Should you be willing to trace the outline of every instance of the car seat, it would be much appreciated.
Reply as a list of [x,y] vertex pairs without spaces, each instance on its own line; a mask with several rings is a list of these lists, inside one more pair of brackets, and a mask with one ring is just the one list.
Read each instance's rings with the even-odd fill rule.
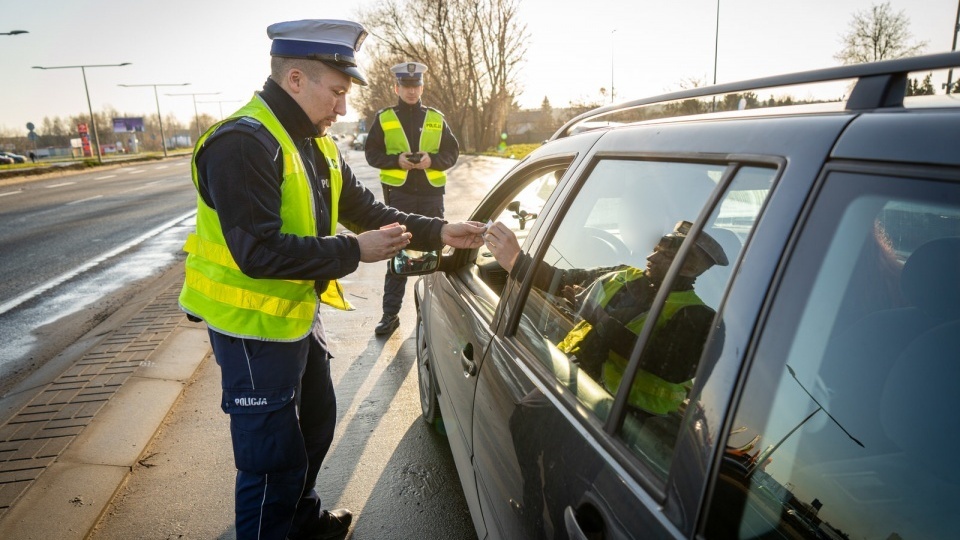
[[[881,310],[863,317],[828,343],[820,373],[821,378],[832,395],[826,404],[829,412],[857,438],[862,441],[869,455],[897,449],[885,433],[880,421],[881,390],[885,387],[895,364],[908,345],[923,333],[937,326],[960,318],[960,237],[947,237],[933,240],[916,249],[905,263],[899,284],[909,307]],[[854,454],[861,449],[851,443],[848,450]]]

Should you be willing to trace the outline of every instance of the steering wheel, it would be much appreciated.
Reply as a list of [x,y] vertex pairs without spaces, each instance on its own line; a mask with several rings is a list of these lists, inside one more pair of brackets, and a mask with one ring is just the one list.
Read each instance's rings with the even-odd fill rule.
[[604,266],[625,263],[631,259],[631,251],[624,242],[610,232],[593,227],[582,227],[580,234],[580,241],[589,243],[589,246],[583,246],[585,250],[589,252],[591,259],[596,259],[596,263],[593,263],[589,266]]

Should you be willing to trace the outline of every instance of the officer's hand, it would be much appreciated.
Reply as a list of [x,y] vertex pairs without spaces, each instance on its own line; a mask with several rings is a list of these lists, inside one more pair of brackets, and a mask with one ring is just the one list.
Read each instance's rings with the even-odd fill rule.
[[520,250],[519,242],[515,234],[505,225],[499,221],[489,227],[484,237],[485,244],[499,264],[508,272],[512,270]]
[[482,223],[470,221],[454,223],[444,224],[441,230],[441,239],[444,244],[457,248],[467,248],[471,249],[479,247],[483,244],[483,235],[485,227]]
[[424,152],[420,152],[421,158],[419,163],[417,164],[417,168],[424,170],[430,168],[432,161],[428,153]]
[[377,230],[365,232],[357,235],[361,253],[361,262],[374,262],[388,259],[394,257],[409,243],[413,233],[406,232],[406,227],[395,223]]
[[417,164],[409,161],[408,157],[412,155],[412,153],[406,153],[400,154],[398,159],[399,167],[403,170],[408,171],[417,167]]

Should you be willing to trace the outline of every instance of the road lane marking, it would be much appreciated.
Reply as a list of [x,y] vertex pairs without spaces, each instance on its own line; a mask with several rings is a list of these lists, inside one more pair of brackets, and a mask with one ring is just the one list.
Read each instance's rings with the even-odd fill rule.
[[154,229],[83,264],[78,267],[40,285],[31,290],[0,305],[0,315],[5,313],[57,286],[97,266],[113,257],[142,243],[187,219],[195,215],[197,210],[193,210],[165,223]]
[[135,174],[145,172],[145,170],[143,169],[134,169],[126,172],[129,174]]
[[116,176],[117,175],[105,175],[107,176],[103,176],[95,178],[94,180],[100,180],[112,178]]
[[21,193],[23,191],[17,190],[19,191],[15,191],[0,193],[0,197]]
[[66,205],[72,205],[97,199],[103,197],[103,195],[99,195],[91,197],[90,197],[83,199],[70,202],[65,204]]
[[49,189],[52,188],[61,187],[75,184],[77,182],[73,181],[70,181],[72,182],[67,182],[56,184],[45,186],[45,187]]
[[154,170],[160,170],[164,169],[168,167],[168,165],[161,165],[156,167],[155,166]]

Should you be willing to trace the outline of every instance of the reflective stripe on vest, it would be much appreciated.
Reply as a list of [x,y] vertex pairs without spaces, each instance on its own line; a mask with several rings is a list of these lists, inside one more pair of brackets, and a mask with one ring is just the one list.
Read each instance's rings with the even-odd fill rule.
[[[242,117],[251,118],[261,123],[280,143],[283,161],[283,178],[281,184],[281,232],[301,236],[314,236],[318,235],[312,188],[297,148],[280,123],[258,95],[230,118],[211,127],[198,141],[192,162],[193,182],[198,191],[197,204],[196,233],[190,234],[184,247],[187,254],[185,280],[180,296],[180,306],[185,311],[204,319],[211,328],[227,335],[273,341],[297,341],[309,333],[316,317],[318,300],[313,280],[258,279],[249,277],[240,270],[227,247],[216,211],[207,205],[200,196],[196,157],[208,137],[226,121]],[[342,175],[335,143],[327,137],[316,138],[318,147],[330,166],[331,198],[331,234],[336,232],[339,193],[342,187]],[[346,300],[338,283],[330,281],[320,300],[342,309],[353,309]]]
[[[387,155],[397,155],[411,152],[410,146],[402,126],[395,112],[391,107],[382,111],[379,116],[379,120],[384,133],[385,150]],[[421,133],[419,148],[421,152],[432,153],[436,154],[439,150],[443,127],[443,118],[440,113],[431,109],[427,109],[423,127]],[[408,171],[400,169],[382,169],[380,173],[381,182],[393,186],[402,186],[407,178]],[[440,187],[446,184],[446,172],[426,168],[425,172],[429,183],[435,187]]]
[[[637,374],[630,388],[628,399],[628,404],[656,414],[664,414],[677,410],[686,398],[688,382],[682,383],[671,383],[641,368],[637,370]],[[612,299],[627,283],[643,277],[644,271],[633,268],[628,268],[602,276],[600,286],[587,298],[586,302],[594,302],[604,309]],[[655,331],[663,328],[681,308],[704,304],[693,290],[670,292],[656,322]],[[614,395],[621,383],[628,359],[611,349],[602,367],[602,385]],[[594,327],[589,321],[579,321],[557,346],[565,354],[578,354],[581,345]],[[647,311],[627,323],[624,327],[635,335],[639,335],[647,318]]]

